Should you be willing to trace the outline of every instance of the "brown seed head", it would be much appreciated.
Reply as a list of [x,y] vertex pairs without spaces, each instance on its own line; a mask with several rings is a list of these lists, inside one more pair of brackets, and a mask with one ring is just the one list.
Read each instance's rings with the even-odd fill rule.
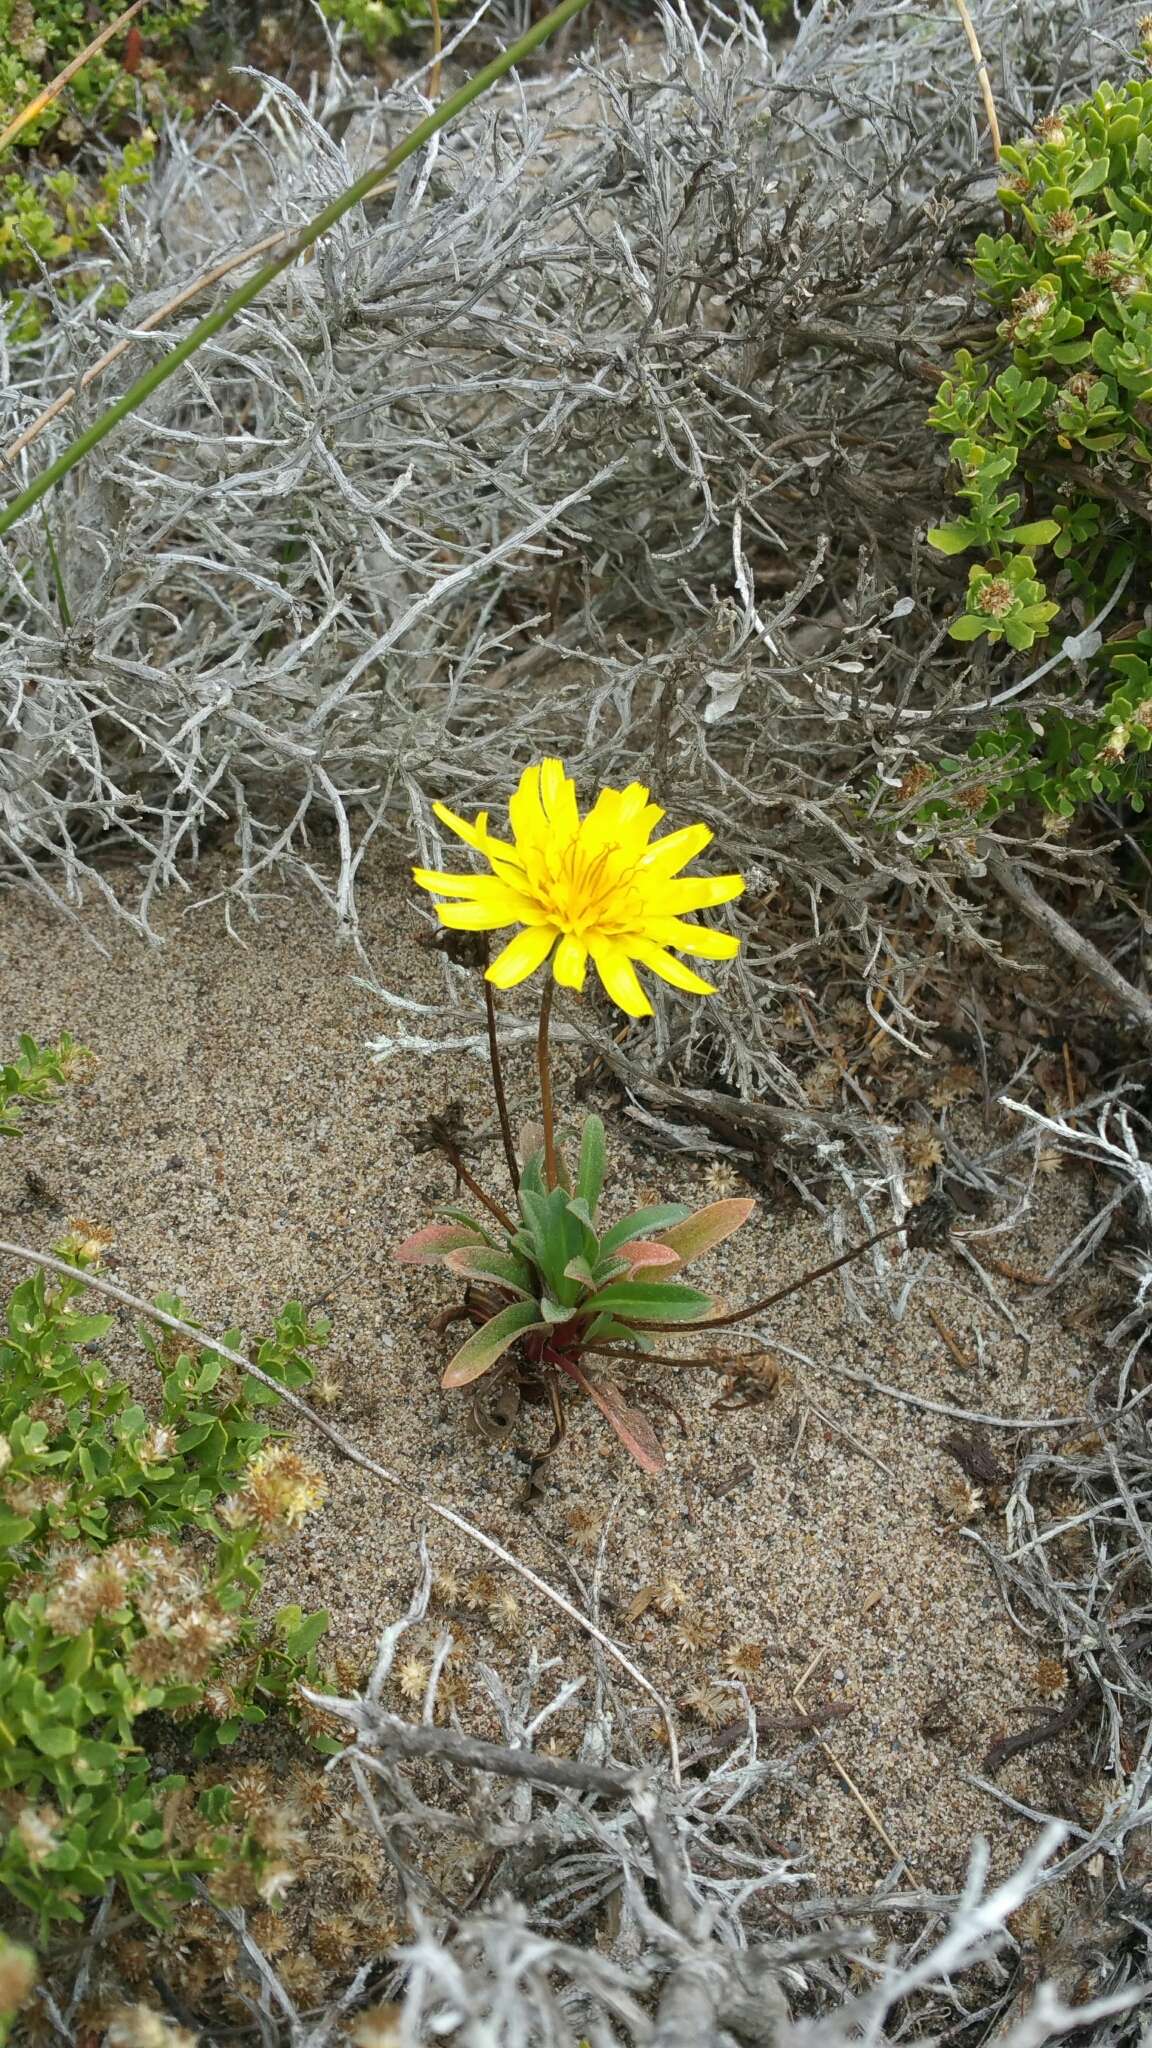
[[691,1689],[683,1698],[681,1702],[685,1709],[708,1726],[720,1726],[732,1718],[735,1704],[733,1697],[716,1686],[704,1684]]
[[105,2035],[105,2048],[196,2048],[197,2036],[187,2029],[177,2026],[162,2014],[143,2004],[120,2008],[113,2017]]
[[328,1485],[323,1474],[286,1444],[272,1443],[264,1446],[248,1466],[240,1498],[250,1506],[252,1517],[264,1528],[271,1531],[297,1527],[306,1515],[322,1506]]
[[37,1965],[35,1955],[28,1949],[0,1934],[0,2019],[6,2020],[16,2013],[31,1993],[37,1979]]
[[356,2048],[403,2048],[400,2024],[402,2016],[400,2006],[390,2004],[368,2009],[357,2018],[350,2031],[350,2037]]
[[403,1698],[411,1701],[422,1700],[426,1690],[430,1668],[422,1659],[411,1657],[402,1662],[397,1671],[397,1683],[399,1692]]
[[980,584],[975,599],[977,609],[986,616],[996,619],[1004,618],[1012,609],[1015,601],[1015,591],[1010,581],[1004,577],[991,577]]

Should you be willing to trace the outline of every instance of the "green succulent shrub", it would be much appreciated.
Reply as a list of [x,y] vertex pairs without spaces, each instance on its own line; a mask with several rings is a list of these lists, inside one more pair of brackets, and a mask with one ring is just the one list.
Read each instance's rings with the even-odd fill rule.
[[[28,279],[44,268],[94,247],[103,229],[117,220],[121,193],[147,180],[155,152],[155,137],[149,129],[125,144],[116,157],[94,180],[84,180],[69,167],[37,172],[12,171],[0,176],[0,275],[10,280]],[[22,334],[35,333],[39,316],[34,298],[25,291],[16,296]],[[107,289],[106,304],[121,303],[124,291],[114,286]]]
[[[153,1922],[190,1890],[190,1878],[244,1861],[251,1867],[254,1892],[267,1875],[269,1845],[230,1826],[228,1789],[214,1786],[188,1814],[181,1806],[185,1777],[153,1761],[160,1746],[202,1759],[289,1702],[301,1677],[309,1675],[327,1617],[287,1610],[270,1626],[252,1613],[262,1578],[261,1549],[323,1499],[320,1477],[259,1418],[268,1393],[206,1348],[197,1352],[142,1332],[161,1376],[161,1398],[148,1410],[109,1372],[97,1349],[115,1320],[81,1306],[92,1247],[77,1234],[62,1247],[77,1268],[75,1280],[26,1279],[11,1294],[0,1355],[0,1883],[40,1924],[79,1919],[110,1883],[118,1883],[132,1907]],[[311,1376],[302,1351],[324,1335],[291,1303],[253,1358],[287,1385]]]
[[[333,22],[342,24],[359,39],[368,54],[402,39],[418,26],[426,26],[432,16],[428,0],[321,0],[324,14]],[[459,4],[459,0],[441,0],[440,12],[443,17]]]
[[[1141,77],[1118,88],[1103,84],[1086,104],[1046,117],[1030,138],[1004,149],[1000,198],[1010,222],[1003,233],[978,237],[971,263],[985,299],[1000,313],[994,340],[982,352],[960,350],[939,389],[929,422],[949,437],[960,515],[929,533],[930,543],[945,554],[972,555],[964,610],[949,629],[958,641],[989,640],[1025,653],[1054,631],[1074,632],[1100,613],[1124,576],[1142,601],[1152,563],[1152,537],[1141,509],[1152,472],[1152,79]],[[986,815],[1026,796],[1063,815],[1097,796],[1144,806],[1152,731],[1152,634],[1137,625],[1122,627],[1090,656],[1091,687],[1039,721],[1017,710],[978,740],[972,756],[989,770],[979,798]],[[1151,16],[1140,25],[1145,55],[1152,61]],[[965,764],[944,762],[943,771],[961,773]]]
[[[56,1922],[80,1920],[111,1883],[119,1885],[131,1907],[155,1923],[200,1875],[246,1880],[254,1894],[281,1881],[278,1842],[234,1817],[226,1784],[192,1797],[177,1761],[205,1759],[292,1702],[300,1679],[315,1675],[315,1652],[328,1618],[289,1607],[268,1623],[254,1612],[267,1545],[290,1532],[323,1499],[323,1478],[272,1430],[268,1414],[280,1396],[210,1349],[140,1328],[160,1392],[146,1407],[100,1354],[116,1319],[89,1311],[87,1275],[99,1264],[106,1233],[80,1222],[55,1249],[71,1271],[55,1277],[41,1270],[11,1291],[0,1336],[0,1883],[43,1933]],[[13,1135],[22,1106],[48,1100],[85,1057],[68,1037],[47,1049],[24,1037],[17,1059],[0,1068],[0,1131]],[[289,1302],[270,1335],[244,1354],[276,1383],[295,1389],[313,1377],[308,1354],[328,1332]],[[19,1953],[0,1950],[0,1985],[20,1974]],[[166,1297],[156,1306],[182,1317],[180,1302]]]
[[[422,1226],[397,1248],[396,1258],[414,1264],[439,1263],[468,1284],[461,1316],[477,1325],[446,1367],[443,1385],[462,1389],[499,1369],[520,1388],[557,1390],[566,1382],[591,1399],[637,1462],[649,1472],[663,1469],[661,1447],[646,1417],[627,1402],[613,1379],[587,1361],[620,1345],[642,1355],[653,1349],[653,1333],[683,1329],[712,1315],[712,1297],[672,1276],[744,1225],[756,1206],[752,1199],[724,1199],[695,1212],[676,1202],[641,1208],[605,1228],[599,1214],[606,1162],[604,1125],[592,1114],[583,1121],[576,1172],[570,1175],[560,1156],[559,1185],[546,1187],[545,1150],[530,1133],[522,1158],[517,1198],[518,1214],[498,1220],[491,1204],[483,1222],[461,1208],[442,1209],[441,1221]],[[558,1390],[552,1404],[558,1430],[562,1427]]]
[[41,1047],[32,1036],[21,1036],[17,1056],[0,1068],[0,1136],[14,1136],[19,1132],[26,1106],[51,1102],[67,1082],[76,1079],[88,1064],[90,1056],[66,1033],[55,1045]]

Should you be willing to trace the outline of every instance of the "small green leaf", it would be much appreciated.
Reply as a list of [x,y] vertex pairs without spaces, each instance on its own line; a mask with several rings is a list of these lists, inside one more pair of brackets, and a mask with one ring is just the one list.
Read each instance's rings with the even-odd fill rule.
[[295,1660],[305,1661],[327,1631],[330,1624],[330,1615],[323,1609],[311,1614],[286,1635],[285,1646],[288,1655]]
[[92,1664],[94,1652],[93,1631],[89,1628],[71,1641],[61,1664],[62,1677],[68,1682],[76,1682],[85,1676]]
[[114,1325],[115,1318],[110,1315],[74,1315],[68,1314],[59,1318],[57,1326],[62,1336],[75,1345],[80,1346],[104,1337]]
[[36,1748],[45,1756],[56,1759],[70,1756],[76,1751],[79,1741],[79,1735],[75,1727],[65,1724],[51,1724],[29,1729],[29,1735]]
[[956,521],[943,526],[931,528],[927,533],[928,544],[938,551],[948,555],[956,555],[975,545],[978,539],[978,529],[972,521]]
[[1061,531],[1060,522],[1054,519],[1042,519],[1013,527],[1006,536],[1008,540],[1025,546],[1044,545],[1057,538]]
[[635,1238],[647,1237],[685,1219],[691,1213],[687,1205],[679,1203],[666,1203],[635,1211],[611,1227],[600,1240],[600,1252],[602,1256],[613,1253],[622,1245]]
[[603,1185],[606,1159],[605,1131],[601,1117],[591,1114],[585,1118],[582,1132],[575,1193],[586,1205],[590,1217],[594,1222]]
[[1073,200],[1085,197],[1098,190],[1106,183],[1109,174],[1110,164],[1110,156],[1102,155],[1090,164],[1071,187],[1071,196]]
[[488,1371],[511,1345],[530,1330],[547,1327],[540,1319],[540,1310],[536,1302],[515,1302],[492,1318],[470,1336],[453,1357],[441,1380],[445,1388],[457,1388],[468,1384]]

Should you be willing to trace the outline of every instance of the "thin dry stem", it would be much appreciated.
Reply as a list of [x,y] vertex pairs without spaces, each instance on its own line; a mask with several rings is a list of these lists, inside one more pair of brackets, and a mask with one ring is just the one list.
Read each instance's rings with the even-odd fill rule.
[[987,66],[966,0],[954,0],[956,5],[976,67],[977,77],[989,123],[990,138],[995,159],[999,162],[1002,151],[1002,139]]

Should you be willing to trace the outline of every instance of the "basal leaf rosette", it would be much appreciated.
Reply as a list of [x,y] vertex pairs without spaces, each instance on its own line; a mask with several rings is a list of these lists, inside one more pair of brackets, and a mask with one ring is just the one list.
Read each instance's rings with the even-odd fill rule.
[[612,1379],[588,1369],[583,1361],[604,1354],[650,1351],[655,1333],[687,1329],[714,1314],[713,1297],[678,1278],[683,1268],[741,1228],[756,1207],[752,1199],[723,1199],[696,1211],[675,1201],[641,1208],[606,1226],[599,1215],[605,1156],[604,1126],[593,1114],[583,1122],[576,1174],[562,1173],[561,1185],[546,1187],[543,1150],[534,1150],[522,1161],[515,1228],[505,1230],[486,1216],[484,1224],[457,1210],[411,1234],[397,1249],[396,1258],[410,1264],[439,1264],[469,1285],[465,1304],[476,1325],[442,1376],[445,1387],[464,1388],[489,1373],[515,1349],[527,1370],[552,1368],[591,1398],[638,1463],[651,1472],[663,1469],[663,1453],[647,1419],[628,1407]]

